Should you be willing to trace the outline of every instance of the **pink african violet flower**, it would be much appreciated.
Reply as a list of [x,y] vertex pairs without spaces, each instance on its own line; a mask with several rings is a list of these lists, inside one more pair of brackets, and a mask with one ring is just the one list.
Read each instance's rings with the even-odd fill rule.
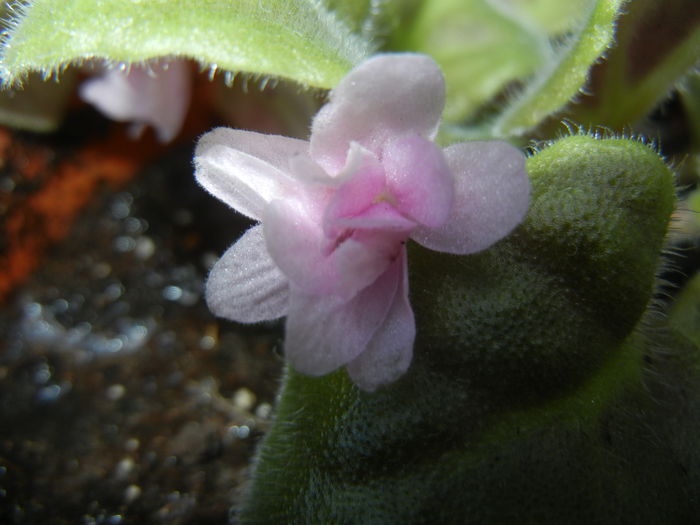
[[401,376],[410,364],[416,329],[408,294],[406,242],[410,238],[433,250],[462,255],[483,250],[510,232],[524,218],[530,197],[523,153],[503,141],[459,143],[442,150],[433,143],[444,102],[444,80],[436,63],[426,55],[390,54],[373,57],[350,72],[330,94],[330,101],[313,120],[310,141],[222,128],[202,136],[195,154],[196,178],[209,192],[242,213],[262,223],[250,228],[222,257],[213,268],[207,284],[207,301],[217,315],[245,323],[287,316],[285,354],[293,367],[304,374],[323,375],[343,365],[359,388],[370,391]]
[[80,87],[79,93],[82,99],[91,104],[108,117],[116,121],[132,122],[129,132],[136,139],[147,125],[154,126],[159,141],[166,143],[172,140],[178,133],[183,123],[190,100],[191,82],[188,62],[182,59],[162,59],[147,65],[131,65],[126,71],[116,68],[106,69],[103,73],[84,82]]

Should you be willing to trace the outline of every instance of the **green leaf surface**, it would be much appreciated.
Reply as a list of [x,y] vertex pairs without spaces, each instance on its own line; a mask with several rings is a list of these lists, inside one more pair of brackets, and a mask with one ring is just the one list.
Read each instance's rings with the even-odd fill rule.
[[605,61],[597,65],[592,71],[591,97],[582,97],[581,103],[571,108],[568,118],[585,126],[598,125],[620,131],[635,124],[652,110],[686,74],[691,67],[700,64],[700,3],[696,0],[633,0],[627,4],[619,21],[615,45],[609,52]]
[[591,66],[601,57],[613,42],[615,22],[620,8],[626,0],[595,0],[590,7],[589,14],[576,32],[562,48],[555,59],[545,65],[519,96],[503,112],[496,120],[493,127],[493,136],[506,137],[523,134],[540,123],[546,118],[564,108],[573,98],[577,96],[586,83]]
[[689,150],[700,153],[700,73],[696,72],[692,72],[685,77],[679,88],[679,93],[686,115],[686,121],[689,127],[691,143]]
[[[74,72],[68,72],[63,77],[63,81],[59,84],[55,82],[45,83],[39,74],[31,74],[27,79],[22,90],[14,89],[0,91],[0,124],[35,132],[52,132],[59,126],[64,114],[72,89],[75,84]],[[7,20],[13,12],[4,0],[0,5],[0,26],[4,31],[7,27]]]
[[700,272],[698,272],[684,287],[674,303],[670,316],[670,324],[674,329],[696,345],[700,350]]
[[[687,198],[687,209],[692,221],[692,231],[700,237],[700,188],[694,190]],[[700,159],[696,155],[692,160],[694,161],[695,165],[698,170],[697,175],[700,179]]]
[[562,34],[573,29],[581,17],[581,13],[586,11],[591,0],[569,0],[565,1],[557,0],[493,0],[506,6],[518,10],[521,15],[537,26],[545,33],[552,36]]
[[324,4],[355,33],[371,41],[376,45],[383,43],[399,25],[401,14],[413,0],[354,0],[350,1],[344,0],[323,0]]
[[0,64],[0,73],[5,84],[15,83],[34,70],[47,74],[61,70],[68,64],[94,59],[131,63],[167,55],[189,57],[214,70],[284,77],[313,87],[332,88],[346,72],[370,53],[369,43],[356,35],[318,0],[72,0],[36,0],[22,10],[22,15],[14,22],[4,43]]
[[649,339],[640,330],[640,321],[650,300],[669,218],[675,202],[672,174],[655,152],[640,143],[622,139],[599,140],[581,135],[560,140],[527,160],[533,191],[529,216],[514,233],[484,252],[468,256],[451,256],[410,245],[410,294],[418,328],[413,364],[402,379],[371,394],[356,389],[342,370],[317,379],[290,371],[280,399],[275,422],[259,454],[252,489],[240,516],[242,524],[293,523],[394,524],[398,523],[495,524],[686,523],[699,513],[700,477],[700,371],[696,361],[675,360],[673,372],[663,369],[675,349],[665,347],[658,365]]
[[522,19],[512,10],[498,7],[498,3],[485,0],[441,0],[437,1],[424,1],[407,24],[399,29],[390,45],[395,49],[410,50],[429,54],[438,62],[444,71],[447,87],[447,97],[444,118],[450,123],[471,117],[479,107],[498,93],[510,82],[530,75],[545,59],[551,51],[545,35],[522,23]]

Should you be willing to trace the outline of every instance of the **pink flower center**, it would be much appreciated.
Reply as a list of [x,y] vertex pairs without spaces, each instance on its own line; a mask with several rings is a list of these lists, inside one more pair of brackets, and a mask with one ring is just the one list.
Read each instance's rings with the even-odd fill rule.
[[400,251],[401,246],[418,224],[401,213],[397,199],[387,186],[383,167],[373,158],[371,162],[365,163],[352,178],[339,187],[326,208],[323,224],[326,241],[323,246],[323,255],[328,256],[349,239],[365,244],[385,255],[388,263],[393,261]]

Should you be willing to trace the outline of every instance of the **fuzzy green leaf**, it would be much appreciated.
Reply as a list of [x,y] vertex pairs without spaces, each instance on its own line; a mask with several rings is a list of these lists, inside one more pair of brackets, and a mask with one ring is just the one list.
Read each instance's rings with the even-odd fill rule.
[[[597,140],[587,135],[565,138],[530,158],[527,165],[534,191],[528,218],[513,234],[483,253],[459,257],[429,251],[413,245],[410,251],[410,289],[418,330],[414,360],[406,376],[370,395],[353,387],[343,370],[322,378],[310,378],[290,371],[279,402],[277,418],[261,450],[250,495],[241,514],[241,524],[286,523],[443,523],[681,523],[694,520],[699,510],[700,477],[683,475],[700,464],[696,418],[700,415],[699,370],[677,360],[678,370],[694,372],[692,379],[660,379],[652,357],[645,362],[649,344],[639,331],[641,318],[651,297],[660,253],[674,201],[673,176],[657,154],[640,143],[622,139]],[[661,384],[673,385],[670,399],[660,405]],[[684,400],[694,399],[693,416],[677,417],[690,409]]]
[[552,36],[562,34],[570,30],[574,29],[576,23],[580,17],[581,12],[585,12],[591,0],[569,0],[565,1],[557,0],[495,0],[506,5],[510,5],[531,23],[537,25],[545,33]]
[[399,25],[401,12],[406,6],[406,0],[322,0],[328,9],[333,12],[356,33],[378,45],[384,42],[391,34],[394,29]]
[[595,0],[590,9],[589,15],[576,33],[561,50],[555,60],[545,65],[523,92],[498,118],[493,127],[493,136],[505,137],[524,134],[530,129],[536,126],[546,118],[564,107],[576,96],[586,83],[590,67],[595,63],[613,42],[615,21],[621,6],[625,0]]
[[12,24],[0,58],[0,73],[5,84],[15,83],[33,71],[49,74],[63,69],[69,64],[91,59],[104,59],[115,62],[141,62],[155,57],[173,55],[191,58],[210,68],[227,72],[242,72],[288,78],[309,86],[331,88],[352,67],[370,53],[368,42],[353,34],[348,27],[316,0],[167,0],[62,0],[59,4],[52,0],[36,0],[21,10],[21,16]]
[[[53,131],[60,125],[73,87],[75,83],[75,75],[70,72],[63,77],[62,83],[45,83],[39,74],[30,74],[21,90],[11,89],[0,92],[0,124],[22,129],[38,132],[48,132]],[[11,14],[11,10],[6,2],[0,2],[0,27],[4,31],[7,25],[6,21]]]

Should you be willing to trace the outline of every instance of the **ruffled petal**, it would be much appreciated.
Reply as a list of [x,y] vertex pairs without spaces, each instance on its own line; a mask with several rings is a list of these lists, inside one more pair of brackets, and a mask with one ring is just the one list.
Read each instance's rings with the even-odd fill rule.
[[454,177],[446,162],[443,152],[432,142],[418,135],[413,135],[390,142],[384,150],[383,160],[388,190],[396,202],[396,208],[405,215],[426,226],[431,227],[441,226],[447,220],[452,206],[454,194]]
[[399,285],[392,304],[385,320],[375,333],[368,345],[366,350],[348,364],[347,369],[349,376],[358,387],[366,391],[373,391],[383,385],[394,381],[406,372],[412,360],[414,343],[416,331],[414,315],[408,297],[407,257],[404,250],[403,256],[395,263],[400,270]]
[[160,142],[169,142],[176,136],[181,127],[189,105],[191,86],[189,64],[183,59],[163,59],[146,66],[132,65],[128,71],[117,69],[109,69],[100,75],[92,78],[82,84],[79,91],[81,98],[94,106],[109,118],[119,121],[133,121],[133,134],[138,136],[146,125],[154,126]]
[[286,137],[225,128],[218,128],[202,136],[195,151],[195,175],[199,183],[213,195],[241,213],[257,220],[261,218],[267,204],[274,199],[295,195],[298,191],[299,183],[290,175],[292,158],[308,156],[308,142]]
[[345,170],[351,169],[355,172],[344,181],[333,194],[324,212],[323,219],[323,228],[326,235],[333,237],[338,234],[338,220],[352,218],[362,213],[371,207],[376,197],[384,191],[386,185],[384,170],[376,157],[366,150],[352,147],[352,155],[348,159]]
[[344,166],[350,143],[354,141],[378,155],[387,141],[398,136],[417,134],[431,139],[436,131],[444,104],[444,80],[438,65],[429,57],[422,54],[381,54],[364,62],[351,71],[330,94],[330,102],[319,111],[312,124],[311,147],[311,157],[331,175],[338,174]]
[[405,232],[404,240],[412,229],[416,226],[415,222],[407,218],[398,211],[391,205],[386,202],[380,202],[367,208],[362,214],[355,217],[341,218],[335,220],[334,225],[339,228],[378,230],[390,232]]
[[387,254],[388,245],[383,241],[378,245],[383,249],[378,249],[377,243],[384,240],[365,239],[363,235],[362,242],[350,238],[335,246],[324,236],[319,218],[320,210],[307,202],[291,199],[280,201],[274,201],[270,204],[263,220],[267,249],[274,261],[291,283],[305,293],[315,295],[330,295],[346,301],[373,282],[384,272],[390,263],[390,254]]
[[525,156],[520,150],[503,141],[461,142],[444,149],[446,161],[455,177],[455,195],[453,205],[447,221],[439,228],[418,227],[411,234],[412,238],[429,249],[456,254],[467,254],[484,250],[509,233],[523,220],[529,205],[530,184],[525,167]]
[[309,295],[293,289],[290,298],[290,306],[286,327],[285,353],[292,366],[298,371],[307,374],[317,376],[326,374],[351,361],[366,349],[367,345],[378,329],[384,323],[399,286],[401,274],[393,264],[392,267],[350,301],[344,302],[333,296],[321,296]]
[[288,281],[271,259],[266,250],[262,227],[254,226],[245,233],[233,246],[228,249],[211,270],[206,286],[206,297],[209,308],[217,315],[240,323],[251,323],[279,318],[287,314],[289,299],[289,288]]

